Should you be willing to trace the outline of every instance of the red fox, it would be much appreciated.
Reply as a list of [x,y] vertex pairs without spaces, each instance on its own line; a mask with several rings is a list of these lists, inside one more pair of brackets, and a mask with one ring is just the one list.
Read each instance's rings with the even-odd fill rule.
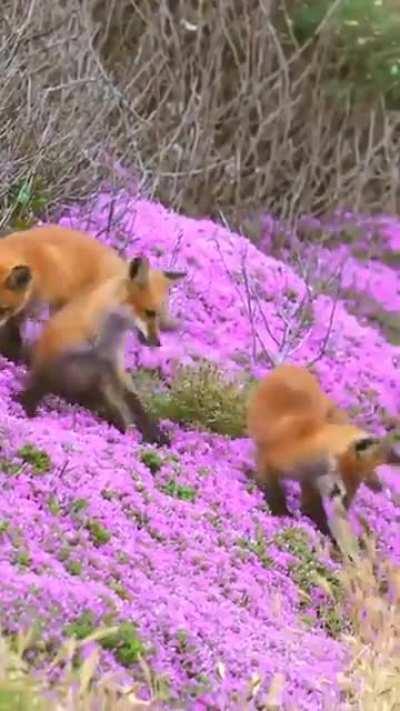
[[[38,305],[48,305],[53,313],[75,298],[81,293],[101,283],[106,279],[124,274],[125,262],[114,250],[81,231],[70,229],[55,225],[46,225],[11,234],[0,240],[0,353],[14,360],[19,360],[22,356],[21,328],[25,319],[32,314]],[[172,329],[174,325],[168,313],[167,295],[159,310],[159,325],[162,330]],[[183,272],[164,272],[165,276],[171,280],[183,277]]]
[[124,342],[128,329],[134,327],[141,335],[142,341],[152,346],[159,346],[158,316],[168,294],[168,290],[177,275],[169,276],[164,273],[150,269],[148,259],[138,256],[127,265],[125,275],[109,279],[98,286],[80,295],[57,312],[45,325],[33,349],[32,370],[27,385],[20,398],[27,414],[33,416],[42,397],[49,392],[88,406],[101,405],[105,408],[107,419],[123,431],[135,420],[145,439],[166,444],[165,437],[146,414],[124,369]]
[[400,464],[400,453],[383,439],[378,439],[351,423],[346,413],[335,405],[323,392],[316,378],[304,368],[290,365],[281,365],[268,374],[256,387],[249,399],[247,413],[247,429],[256,446],[256,480],[265,493],[271,512],[276,515],[289,514],[281,479],[292,478],[300,482],[302,498],[302,510],[313,519],[322,532],[329,533],[328,523],[322,500],[326,498],[331,499],[342,517],[350,506],[360,484],[364,483],[374,491],[382,491],[382,486],[375,469],[382,464]]

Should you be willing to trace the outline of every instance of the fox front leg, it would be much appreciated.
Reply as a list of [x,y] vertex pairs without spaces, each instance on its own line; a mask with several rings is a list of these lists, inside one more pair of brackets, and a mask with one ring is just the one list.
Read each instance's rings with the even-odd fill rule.
[[129,426],[135,423],[134,422],[130,410],[126,403],[118,383],[113,382],[111,379],[107,379],[102,385],[100,389],[100,394],[103,406],[104,406],[104,415],[106,420],[120,431],[125,433]]
[[134,388],[130,378],[124,367],[123,357],[118,354],[115,378],[119,383],[124,393],[124,398],[131,412],[135,422],[145,441],[151,443],[155,443],[161,446],[171,444],[168,436],[164,434],[158,425],[146,412]]
[[47,379],[42,373],[32,373],[28,383],[24,389],[17,398],[17,400],[22,406],[25,412],[28,417],[34,417],[36,413],[38,406],[45,395],[51,392]]
[[23,319],[20,315],[15,317],[11,317],[0,329],[0,354],[13,362],[17,363],[24,360],[24,351],[21,330]]
[[169,445],[169,439],[161,430],[157,424],[152,420],[146,412],[137,394],[134,389],[131,379],[123,368],[122,360],[120,356],[117,361],[117,368],[111,366],[111,370],[109,374],[109,383],[112,393],[112,397],[118,398],[119,403],[123,402],[123,408],[119,405],[120,412],[124,412],[123,416],[131,422],[133,421],[143,436],[144,441],[161,445]]

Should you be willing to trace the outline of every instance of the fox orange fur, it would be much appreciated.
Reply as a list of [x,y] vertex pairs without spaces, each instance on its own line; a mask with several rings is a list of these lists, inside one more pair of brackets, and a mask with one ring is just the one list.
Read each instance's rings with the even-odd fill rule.
[[283,478],[293,478],[300,481],[303,511],[311,517],[323,532],[328,532],[328,525],[322,498],[339,499],[344,513],[350,506],[359,486],[362,482],[375,491],[380,491],[382,487],[375,468],[384,463],[400,464],[400,454],[383,440],[373,437],[367,432],[351,423],[347,414],[333,403],[322,390],[316,378],[305,368],[284,364],[274,369],[255,388],[248,402],[247,419],[248,432],[256,444],[257,482],[265,491],[267,500],[273,514],[287,514],[286,498],[282,484]]
[[147,440],[162,442],[166,439],[144,412],[124,367],[124,342],[128,329],[136,328],[146,344],[159,347],[158,318],[168,295],[168,290],[176,275],[168,277],[165,273],[150,269],[148,259],[138,256],[125,266],[125,275],[111,278],[74,299],[55,314],[44,327],[33,350],[32,371],[27,385],[21,397],[21,401],[28,415],[34,415],[39,402],[46,393],[58,394],[86,405],[99,399],[108,412],[107,418],[124,431],[134,420]]
[[[46,225],[11,234],[0,240],[0,353],[15,360],[21,357],[22,342],[20,329],[25,319],[34,312],[37,306],[48,305],[53,313],[88,289],[101,284],[104,280],[124,274],[125,263],[113,249],[104,245],[84,232],[55,225]],[[168,313],[167,299],[160,309],[160,327],[164,330],[174,327]],[[165,272],[171,278],[180,278],[184,274],[177,272]]]

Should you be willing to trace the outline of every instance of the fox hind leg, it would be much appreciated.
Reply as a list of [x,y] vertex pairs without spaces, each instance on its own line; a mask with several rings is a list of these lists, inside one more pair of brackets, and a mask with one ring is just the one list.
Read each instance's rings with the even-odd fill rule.
[[134,424],[134,419],[126,402],[121,384],[111,371],[104,377],[100,387],[99,392],[104,409],[105,418],[109,423],[114,425],[119,431],[126,432],[129,426]]
[[301,509],[302,513],[310,518],[321,532],[326,535],[331,535],[327,517],[321,496],[315,485],[308,482],[301,482]]
[[24,389],[17,398],[18,401],[22,406],[25,412],[28,417],[34,417],[41,401],[45,396],[51,392],[48,381],[45,375],[41,373],[32,373],[28,383]]
[[163,433],[157,423],[152,420],[146,412],[137,394],[130,388],[126,388],[125,393],[125,401],[127,402],[132,413],[136,424],[146,442],[150,442],[162,445],[169,445],[169,439],[165,433]]
[[286,496],[284,489],[280,480],[279,473],[271,467],[267,466],[264,461],[260,448],[256,454],[256,468],[255,479],[259,487],[263,491],[267,504],[273,516],[289,516],[290,513],[287,507]]

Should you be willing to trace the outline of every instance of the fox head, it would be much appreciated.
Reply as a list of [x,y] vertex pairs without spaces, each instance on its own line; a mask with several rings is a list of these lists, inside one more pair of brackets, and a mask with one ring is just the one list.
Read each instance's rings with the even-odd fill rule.
[[150,268],[149,260],[145,257],[137,257],[132,259],[128,266],[127,295],[127,306],[130,306],[134,324],[141,342],[150,346],[160,346],[160,321],[165,315],[165,309],[168,298],[168,292],[173,283],[187,276],[185,272],[164,271]]
[[377,475],[376,468],[382,465],[400,465],[400,442],[397,443],[388,438],[377,438],[366,435],[351,442],[347,450],[340,456],[340,467],[343,473],[344,478],[359,483],[363,482],[367,486],[374,491],[381,491],[383,487]]
[[23,263],[0,268],[0,327],[4,325],[11,317],[17,315],[24,307],[29,300],[33,289],[33,282],[31,268]]

